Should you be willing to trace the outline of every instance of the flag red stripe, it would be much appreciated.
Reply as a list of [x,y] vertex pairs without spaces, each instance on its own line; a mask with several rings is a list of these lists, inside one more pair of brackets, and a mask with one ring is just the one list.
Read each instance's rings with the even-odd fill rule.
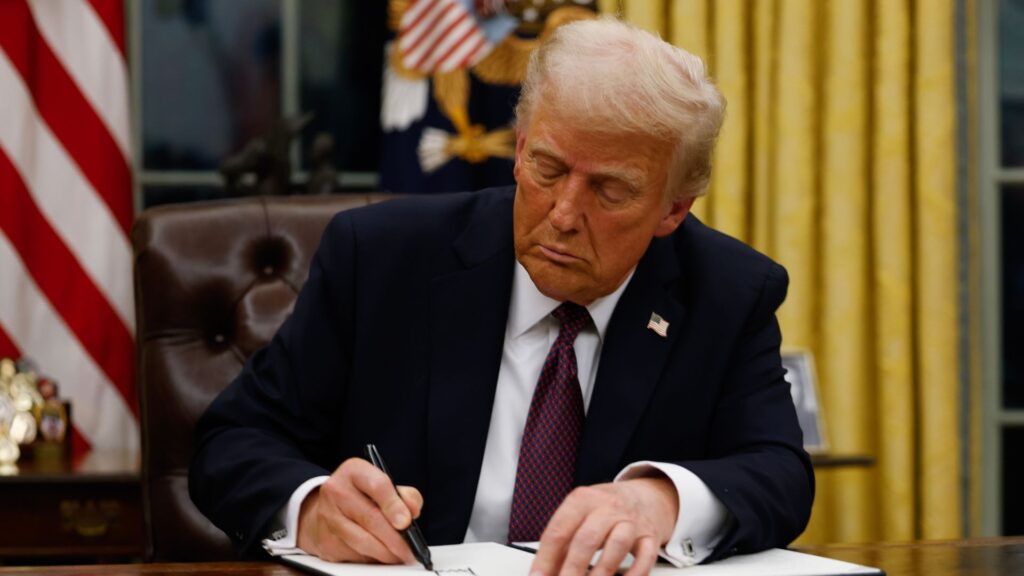
[[468,54],[459,65],[461,67],[467,67],[474,61],[478,54],[486,45],[486,39],[481,33],[477,39],[477,44]]
[[[437,39],[428,51],[427,49],[415,66],[416,70],[421,66],[436,53],[440,46],[452,32],[454,28],[460,25],[469,18],[468,13],[464,12],[454,21],[437,37]],[[470,26],[465,33],[450,45],[442,57],[434,60],[432,67],[439,66],[451,53],[459,48],[468,37],[476,31],[475,27]]]
[[[440,21],[451,11],[455,8],[455,4],[448,4],[439,10],[435,10],[430,13],[431,17],[429,21],[418,26],[415,30],[416,37],[414,42],[404,50],[403,54],[410,54],[426,39],[431,36],[432,31],[439,21]],[[429,54],[433,46],[425,50],[425,54]],[[435,45],[439,37],[435,37],[433,42]],[[411,35],[414,30],[410,30]]]
[[0,358],[8,358],[17,359],[20,357],[21,353],[13,341],[5,331],[2,324],[0,324]]
[[[440,4],[437,0],[417,0],[420,2],[432,4],[430,6],[421,10],[413,21],[401,27],[400,32],[402,34],[408,34],[413,30],[419,27],[425,18],[431,17],[437,10]],[[407,13],[412,12],[414,5],[418,2],[415,0],[407,9]]]
[[126,52],[125,45],[125,27],[123,7],[124,0],[88,0],[88,2],[104,24],[116,46],[121,52],[123,56]]
[[6,154],[0,149],[0,189],[5,190],[0,196],[0,226],[23,261],[39,288],[78,339],[84,349],[119,392],[137,418],[138,412],[134,386],[133,338],[110,304],[51,227],[36,205],[20,176]]
[[26,2],[22,1],[0,1],[0,46],[19,73],[32,95],[39,113],[115,217],[126,237],[129,237],[133,213],[131,195],[125,192],[131,189],[130,168],[110,132],[40,34]]

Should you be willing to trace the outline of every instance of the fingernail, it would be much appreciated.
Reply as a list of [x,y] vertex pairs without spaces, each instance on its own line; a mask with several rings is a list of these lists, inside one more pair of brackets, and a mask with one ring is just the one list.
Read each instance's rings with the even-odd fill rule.
[[393,515],[393,523],[396,527],[405,526],[408,522],[406,514],[404,511],[399,511]]
[[530,576],[544,576],[543,572],[539,571],[535,571],[531,573]]

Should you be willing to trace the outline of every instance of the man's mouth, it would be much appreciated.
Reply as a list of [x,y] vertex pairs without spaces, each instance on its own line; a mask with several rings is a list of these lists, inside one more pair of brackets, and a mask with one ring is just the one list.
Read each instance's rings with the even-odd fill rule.
[[557,247],[551,247],[543,245],[538,245],[541,252],[550,260],[557,263],[570,264],[579,260],[579,258],[564,250]]

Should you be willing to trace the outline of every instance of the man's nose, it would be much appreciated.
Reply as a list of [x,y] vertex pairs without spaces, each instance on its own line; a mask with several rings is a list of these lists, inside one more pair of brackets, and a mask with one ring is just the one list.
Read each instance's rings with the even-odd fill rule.
[[579,229],[581,221],[584,217],[584,207],[587,191],[587,183],[585,177],[575,174],[570,174],[558,189],[554,199],[554,203],[549,214],[549,220],[554,228],[560,232],[571,232]]

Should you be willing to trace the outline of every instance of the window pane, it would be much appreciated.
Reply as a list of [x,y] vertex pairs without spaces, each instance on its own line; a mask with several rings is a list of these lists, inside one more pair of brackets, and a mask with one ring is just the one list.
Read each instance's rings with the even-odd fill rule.
[[1002,299],[1003,345],[1002,349],[1003,365],[1003,396],[1005,408],[1024,408],[1024,356],[1021,352],[1024,348],[1024,186],[1006,185],[1002,191]]
[[182,185],[148,185],[143,187],[143,209],[165,204],[188,202],[203,200],[222,199],[229,197],[223,186],[180,184]]
[[1024,484],[1024,458],[1020,458],[1024,450],[1024,428],[1018,427],[1008,427],[1003,430],[1002,456],[1003,468],[1002,490],[1003,502],[1002,515],[1003,535],[1024,535],[1024,493],[1020,489]]
[[380,128],[379,115],[384,45],[387,33],[386,24],[387,2],[355,0],[304,0],[300,5],[300,110],[316,114],[302,136],[302,166],[308,169],[311,143],[318,133],[327,133],[333,136],[335,144],[334,166],[343,171],[377,171],[380,157]]
[[248,0],[244,2],[228,2],[205,0],[145,0],[142,10],[142,102],[143,164],[146,170],[213,170],[223,158],[239,149],[250,139],[267,131],[280,112],[280,0]]
[[1024,0],[1001,0],[999,18],[999,66],[1001,109],[1001,136],[1002,160],[1003,166],[1024,166]]

